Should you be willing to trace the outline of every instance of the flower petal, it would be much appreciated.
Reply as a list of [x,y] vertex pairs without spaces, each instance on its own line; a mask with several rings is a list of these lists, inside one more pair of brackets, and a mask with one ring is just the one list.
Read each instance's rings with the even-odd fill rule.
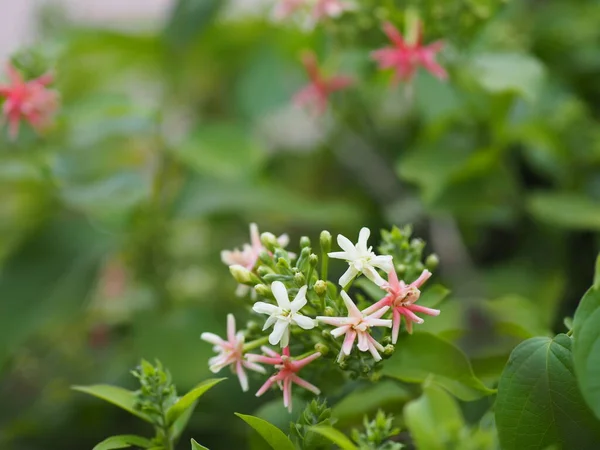
[[319,395],[321,391],[316,386],[301,378],[294,374],[290,376],[290,380],[307,390],[314,393],[315,395]]
[[350,259],[349,255],[347,252],[341,251],[343,252],[332,252],[328,253],[329,258],[346,260]]
[[349,330],[343,342],[342,347],[342,352],[346,355],[350,355],[353,345],[357,335],[357,332],[354,330]]
[[[275,324],[272,332],[269,337],[269,342],[271,345],[275,345],[281,342],[288,329],[288,322],[283,320],[278,320]],[[284,347],[286,345],[281,345]]]
[[303,308],[306,304],[307,303],[306,294],[308,286],[304,284],[299,290],[296,296],[292,302],[290,304],[290,309],[292,313],[295,313]]
[[338,234],[337,238],[337,242],[340,248],[341,248],[348,254],[349,258],[353,259],[356,255],[357,253],[356,248],[352,242],[347,238],[344,236],[340,234]]
[[228,314],[227,317],[227,338],[230,343],[235,343],[236,341],[236,329],[235,318],[233,314]]
[[221,346],[225,341],[220,337],[213,333],[205,332],[201,334],[200,339],[217,346]]
[[243,360],[245,361],[242,361],[243,366],[250,370],[263,374],[267,372],[266,371],[265,368],[253,362],[247,360]]
[[358,339],[358,343],[357,346],[360,351],[366,351],[369,349],[369,345],[367,337],[367,332],[358,332],[357,335]]
[[307,330],[311,329],[315,327],[315,323],[314,320],[308,317],[298,313],[297,313],[292,316],[292,322],[295,323],[302,328],[306,330]]
[[277,302],[279,307],[284,310],[291,310],[290,302],[288,296],[287,290],[282,282],[276,281],[271,284],[271,289],[274,296]]
[[348,312],[349,317],[359,318],[362,319],[363,317],[362,313],[360,311],[345,291],[341,291],[341,295]]
[[358,241],[356,248],[359,254],[364,254],[368,253],[368,241],[370,234],[371,233],[369,228],[365,227],[364,227],[360,229]]
[[262,331],[264,331],[272,326],[277,320],[277,316],[275,315],[270,315],[265,322],[264,327],[263,325]]
[[347,333],[351,326],[349,325],[345,325],[336,328],[333,330],[332,330],[330,334],[336,338],[337,338]]
[[235,372],[237,375],[243,392],[247,392],[249,387],[248,384],[248,379],[246,374],[242,365],[242,361],[238,361],[235,366]]
[[354,278],[359,272],[354,266],[350,266],[344,274],[340,277],[339,281],[339,285],[343,288],[347,286]]
[[263,314],[274,315],[280,313],[280,308],[274,305],[263,302],[257,302],[252,306],[253,311],[258,312],[256,313]]

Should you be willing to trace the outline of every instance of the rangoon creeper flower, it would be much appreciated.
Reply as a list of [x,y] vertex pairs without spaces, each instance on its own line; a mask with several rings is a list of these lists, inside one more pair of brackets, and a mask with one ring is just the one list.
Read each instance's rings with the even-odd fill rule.
[[341,350],[338,356],[338,362],[351,353],[354,342],[358,337],[358,349],[363,352],[369,351],[376,362],[382,359],[378,351],[383,351],[384,347],[371,336],[371,327],[381,326],[390,328],[393,325],[391,320],[380,319],[388,310],[390,306],[383,306],[376,311],[367,313],[367,309],[361,312],[345,291],[341,291],[341,295],[348,312],[348,317],[338,317],[318,316],[317,320],[326,324],[338,327],[330,332],[335,338],[345,335]]
[[384,48],[373,52],[371,57],[379,63],[380,69],[394,69],[393,83],[396,84],[402,81],[410,81],[414,76],[419,66],[423,67],[436,77],[443,80],[447,78],[447,73],[435,60],[437,53],[441,50],[444,45],[442,41],[437,41],[429,45],[424,46],[422,43],[422,24],[419,22],[418,35],[415,43],[410,43],[405,40],[400,33],[389,21],[383,24],[383,30],[393,44],[393,46]]
[[278,21],[286,20],[298,12],[304,10],[310,10],[312,21],[307,25],[311,27],[315,25],[311,22],[317,22],[328,17],[335,18],[339,17],[344,11],[351,10],[352,6],[342,0],[279,0],[273,12],[273,18]]
[[27,82],[23,80],[22,76],[11,64],[7,64],[6,69],[10,84],[6,85],[0,85],[0,98],[5,98],[3,109],[3,113],[8,121],[10,138],[15,140],[18,135],[20,121],[25,120],[37,131],[48,125],[51,119],[58,107],[58,93],[46,87],[53,82],[53,76],[49,73]]
[[236,334],[235,318],[232,314],[228,314],[227,319],[227,340],[224,340],[218,336],[212,333],[205,332],[201,334],[201,339],[214,345],[213,350],[219,353],[218,355],[209,359],[209,367],[212,372],[216,373],[227,366],[231,366],[232,372],[238,376],[241,387],[244,392],[248,390],[248,379],[244,369],[245,368],[261,373],[266,373],[265,369],[261,366],[250,360],[250,355],[244,356],[244,348],[245,338],[241,331]]
[[289,343],[290,325],[295,324],[306,330],[314,328],[315,324],[314,320],[301,314],[299,312],[307,303],[306,295],[307,289],[306,285],[301,287],[293,301],[289,301],[287,290],[282,282],[276,281],[271,284],[272,292],[277,302],[277,306],[263,302],[258,302],[254,304],[253,309],[257,313],[270,315],[263,328],[263,331],[274,325],[273,330],[269,337],[269,344],[274,345],[280,343],[281,347],[287,347]]
[[350,77],[342,75],[338,75],[330,77],[325,77],[321,72],[318,66],[316,57],[313,52],[306,52],[303,56],[302,60],[310,80],[310,84],[303,88],[295,95],[293,100],[295,104],[301,107],[308,107],[315,114],[319,115],[325,113],[327,108],[329,95],[334,92],[342,90],[352,85],[353,81]]
[[329,17],[335,18],[341,16],[345,11],[353,9],[349,4],[340,0],[316,0],[315,4],[312,11],[312,15],[315,21],[318,21],[324,18]]
[[340,286],[345,287],[360,273],[362,273],[379,286],[383,286],[386,282],[379,274],[375,268],[379,268],[387,272],[393,269],[392,256],[388,255],[377,255],[372,251],[372,247],[367,247],[367,242],[370,235],[370,230],[364,226],[359,233],[358,243],[355,246],[349,239],[342,235],[338,235],[337,239],[338,245],[345,251],[328,253],[330,258],[347,260],[349,268],[341,277],[339,281]]
[[389,293],[386,296],[362,312],[370,314],[382,307],[392,307],[392,319],[393,324],[392,331],[392,343],[396,344],[400,328],[401,318],[405,318],[407,331],[412,334],[412,326],[413,322],[420,324],[425,321],[414,313],[418,312],[432,316],[439,316],[440,310],[429,308],[415,304],[420,296],[420,288],[431,275],[431,272],[424,270],[417,280],[407,286],[401,279],[400,282],[394,269],[388,273],[388,283],[382,287]]
[[[239,265],[251,271],[253,270],[258,260],[259,256],[262,251],[266,251],[265,247],[261,244],[259,229],[255,223],[250,223],[250,235],[251,243],[243,245],[242,250],[238,249],[230,250],[223,250],[221,253],[221,259],[223,263],[229,266],[235,265]],[[282,248],[286,247],[289,242],[288,234],[283,234],[277,238],[278,243]],[[237,289],[236,294],[242,296],[246,295],[251,287],[240,284]]]
[[283,392],[283,397],[284,405],[290,413],[292,410],[292,382],[312,392],[316,395],[320,395],[320,391],[316,386],[301,378],[297,374],[302,368],[322,355],[318,352],[314,353],[302,359],[295,361],[291,359],[289,347],[284,347],[281,355],[270,349],[264,346],[260,349],[268,356],[258,355],[248,355],[251,361],[266,364],[274,365],[279,372],[269,378],[256,393],[257,398],[263,394],[276,382]]

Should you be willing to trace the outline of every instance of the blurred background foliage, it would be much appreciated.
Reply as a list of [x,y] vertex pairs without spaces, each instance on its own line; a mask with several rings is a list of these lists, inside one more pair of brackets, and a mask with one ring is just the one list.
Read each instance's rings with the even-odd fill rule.
[[[364,1],[362,10],[310,33],[269,22],[265,10],[243,14],[223,0],[178,0],[161,29],[94,29],[67,21],[59,9],[45,9],[40,16],[41,43],[35,50],[16,55],[15,62],[31,77],[44,71],[51,60],[64,107],[54,130],[44,138],[25,131],[16,143],[0,136],[0,399],[0,447],[7,450],[86,449],[111,434],[149,431],[117,409],[69,390],[70,385],[103,382],[135,387],[129,371],[141,358],[163,360],[182,392],[208,376],[209,346],[198,341],[201,331],[223,332],[225,316],[235,303],[234,284],[218,252],[247,242],[247,222],[257,221],[263,231],[316,237],[321,229],[353,236],[362,224],[376,229],[411,223],[441,260],[438,276],[453,291],[438,320],[428,320],[421,328],[458,344],[470,358],[477,376],[493,387],[512,347],[525,338],[564,330],[562,318],[571,314],[591,281],[594,258],[600,249],[600,108],[600,10],[598,0],[540,0]],[[401,25],[405,6],[416,7],[425,23],[426,42],[444,38],[443,63],[451,75],[446,84],[421,71],[412,86],[393,89],[368,58],[369,51],[387,44],[378,23],[386,17]],[[279,403],[263,403],[234,389],[234,379],[205,395],[185,434],[212,448],[243,448],[248,431],[232,412],[255,413],[286,428]],[[298,57],[304,48],[314,48],[327,68],[356,76],[360,87],[336,97],[330,114],[316,122],[289,105],[291,96],[307,81]],[[410,386],[388,381],[373,388],[359,389],[334,410],[342,424],[355,424],[379,406],[397,412],[414,396]],[[466,423],[476,423],[490,400],[461,405]],[[261,448],[256,436],[251,437],[252,448]],[[477,440],[490,440],[480,428]]]

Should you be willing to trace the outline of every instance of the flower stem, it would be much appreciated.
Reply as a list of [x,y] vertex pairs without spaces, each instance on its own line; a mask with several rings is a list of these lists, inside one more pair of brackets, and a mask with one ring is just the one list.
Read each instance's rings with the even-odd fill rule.
[[243,351],[244,353],[250,351],[263,345],[267,343],[268,341],[268,336],[265,336],[249,342],[244,345],[243,347]]

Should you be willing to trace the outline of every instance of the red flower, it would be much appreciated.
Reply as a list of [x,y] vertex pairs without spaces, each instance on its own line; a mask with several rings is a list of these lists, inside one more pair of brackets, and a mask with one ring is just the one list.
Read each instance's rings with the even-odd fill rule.
[[322,114],[326,111],[328,104],[328,98],[331,93],[344,89],[353,84],[353,80],[349,76],[340,75],[329,77],[325,77],[321,72],[317,63],[316,57],[313,52],[308,52],[303,55],[303,63],[311,82],[297,93],[294,98],[294,103],[302,107],[308,107],[316,114]]
[[419,22],[418,29],[418,36],[415,43],[408,43],[391,23],[387,22],[383,24],[383,30],[394,45],[372,52],[372,58],[379,63],[380,69],[393,69],[394,73],[393,82],[396,84],[401,81],[409,81],[413,78],[418,67],[421,66],[439,79],[447,79],[447,72],[435,60],[437,53],[441,50],[444,45],[442,41],[437,41],[431,44],[424,46],[422,42],[422,26]]
[[11,64],[7,64],[6,69],[10,83],[7,85],[0,85],[0,97],[6,98],[3,107],[3,112],[8,121],[10,138],[14,139],[17,137],[19,128],[20,121],[24,120],[30,124],[34,129],[39,130],[48,125],[58,106],[58,94],[54,91],[46,88],[53,82],[53,76],[49,73],[28,82],[24,81],[21,75]]

